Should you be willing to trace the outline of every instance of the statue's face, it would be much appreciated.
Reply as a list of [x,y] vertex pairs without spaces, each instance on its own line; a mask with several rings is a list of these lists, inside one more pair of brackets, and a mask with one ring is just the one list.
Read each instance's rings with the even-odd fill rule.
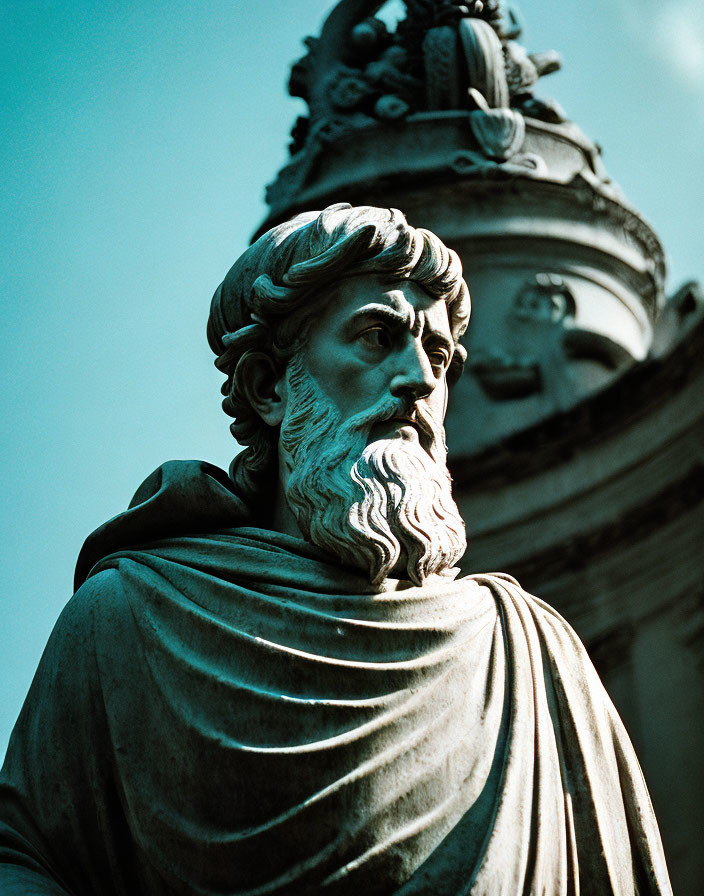
[[[418,284],[408,281],[389,282],[376,275],[361,275],[341,280],[319,321],[314,323],[303,357],[307,371],[337,410],[343,422],[377,405],[381,399],[390,397],[408,399],[411,418],[414,403],[421,402],[439,423],[444,420],[447,400],[446,374],[454,349],[446,303],[429,295]],[[372,426],[371,439],[395,437],[417,440],[418,431],[411,421],[401,417]]]
[[432,574],[451,571],[466,546],[464,525],[452,497],[442,425],[447,399],[446,373],[454,350],[445,302],[429,297],[419,285],[406,281],[391,282],[366,274],[341,281],[324,312],[312,325],[306,347],[288,363],[285,378],[276,385],[284,410],[279,443],[280,482],[289,508],[303,536],[353,566],[367,569],[374,584],[392,575],[419,584]]

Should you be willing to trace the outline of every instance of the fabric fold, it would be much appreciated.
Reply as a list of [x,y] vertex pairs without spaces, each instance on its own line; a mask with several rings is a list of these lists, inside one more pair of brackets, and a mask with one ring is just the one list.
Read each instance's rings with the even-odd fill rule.
[[[141,541],[135,515],[110,527],[90,546],[91,570],[57,623],[11,741],[0,783],[0,861],[36,870],[71,894],[277,894],[416,894],[490,896],[498,894],[670,893],[659,837],[640,770],[627,736],[579,640],[560,616],[504,575],[430,579],[422,589],[390,580],[378,589],[299,539],[245,526],[205,532],[179,510],[194,530],[154,540],[155,523]],[[222,499],[214,512],[238,515],[218,478],[201,471]],[[163,476],[146,487],[145,501],[163,501]]]

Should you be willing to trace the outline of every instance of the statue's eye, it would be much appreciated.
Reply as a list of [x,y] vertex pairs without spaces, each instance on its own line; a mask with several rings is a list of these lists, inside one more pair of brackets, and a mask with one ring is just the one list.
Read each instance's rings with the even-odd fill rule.
[[428,350],[427,355],[429,361],[434,370],[441,372],[447,369],[451,359],[447,350],[443,348],[435,348]]
[[366,347],[374,349],[390,349],[392,345],[391,335],[387,328],[381,325],[373,325],[375,326],[369,327],[359,334],[358,338]]

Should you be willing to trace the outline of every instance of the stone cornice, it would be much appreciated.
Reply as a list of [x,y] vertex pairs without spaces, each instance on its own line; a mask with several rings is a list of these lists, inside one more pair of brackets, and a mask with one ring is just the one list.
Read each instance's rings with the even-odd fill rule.
[[597,555],[620,550],[626,545],[635,543],[649,536],[656,531],[662,531],[668,523],[692,511],[704,503],[704,463],[695,463],[687,473],[654,495],[650,495],[645,502],[630,507],[621,515],[607,524],[588,532],[575,534],[543,551],[512,563],[510,573],[533,588],[536,583],[552,581],[568,572],[578,572],[593,564]]

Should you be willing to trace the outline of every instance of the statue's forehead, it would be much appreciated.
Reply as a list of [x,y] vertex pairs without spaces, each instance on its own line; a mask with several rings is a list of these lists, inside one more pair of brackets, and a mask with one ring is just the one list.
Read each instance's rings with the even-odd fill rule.
[[417,317],[422,317],[430,328],[450,334],[449,320],[445,301],[427,292],[422,285],[407,279],[381,276],[374,274],[361,274],[341,280],[335,287],[327,307],[325,316],[338,320],[343,320],[364,311],[387,310],[405,321],[411,330],[417,326]]

